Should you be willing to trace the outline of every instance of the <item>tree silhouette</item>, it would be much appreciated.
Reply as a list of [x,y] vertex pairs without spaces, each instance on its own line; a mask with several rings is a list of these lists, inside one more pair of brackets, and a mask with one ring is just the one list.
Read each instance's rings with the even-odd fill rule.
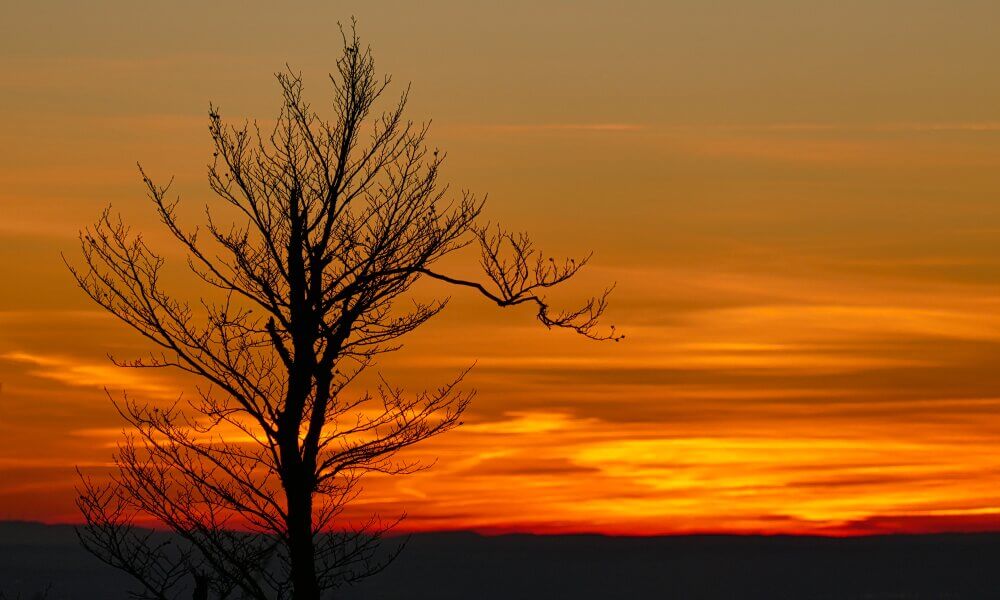
[[[530,304],[545,327],[567,328],[592,339],[620,339],[618,333],[597,330],[609,290],[573,310],[553,311],[543,293],[573,277],[588,260],[556,262],[535,249],[530,238],[481,222],[482,200],[469,192],[451,194],[438,178],[444,155],[424,144],[428,127],[405,120],[406,91],[386,112],[374,112],[390,81],[376,74],[370,48],[363,47],[352,27],[333,75],[333,120],[323,121],[304,99],[301,76],[289,70],[276,76],[282,92],[282,109],[274,127],[263,132],[256,123],[228,126],[213,106],[208,123],[215,149],[207,175],[216,198],[200,230],[183,227],[168,191],[139,170],[162,223],[187,252],[190,269],[212,292],[193,304],[166,292],[163,283],[164,258],[107,209],[94,226],[81,231],[82,265],[69,267],[80,286],[93,300],[160,348],[141,359],[114,362],[125,367],[180,369],[204,381],[195,398],[163,408],[124,396],[114,402],[129,428],[114,457],[117,468],[107,483],[83,477],[78,502],[87,523],[78,530],[84,546],[103,560],[132,574],[142,585],[141,598],[168,598],[189,589],[194,576],[198,597],[218,597],[318,599],[334,588],[377,572],[387,561],[375,552],[379,539],[394,523],[373,518],[366,524],[342,527],[337,518],[359,491],[358,482],[365,473],[409,474],[423,465],[397,458],[398,451],[455,427],[473,394],[458,389],[464,373],[435,390],[408,395],[383,379],[373,392],[356,393],[346,388],[378,355],[399,348],[398,340],[442,311],[447,300],[420,302],[407,293],[423,277],[474,291],[501,307]],[[483,280],[466,279],[440,270],[441,259],[469,246],[478,247]],[[175,536],[132,527],[150,521],[166,525]],[[237,216],[219,218],[220,207]]]

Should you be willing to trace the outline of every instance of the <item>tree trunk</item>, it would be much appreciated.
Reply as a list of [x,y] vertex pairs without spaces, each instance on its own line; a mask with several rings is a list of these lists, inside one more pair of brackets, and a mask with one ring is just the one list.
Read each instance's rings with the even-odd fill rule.
[[288,536],[291,577],[293,588],[292,600],[320,600],[320,592],[315,571],[314,552],[314,542],[312,532],[312,498],[308,490],[295,489],[288,491]]
[[209,579],[207,575],[195,573],[194,575],[195,581],[195,587],[192,598],[194,600],[208,600],[209,594]]

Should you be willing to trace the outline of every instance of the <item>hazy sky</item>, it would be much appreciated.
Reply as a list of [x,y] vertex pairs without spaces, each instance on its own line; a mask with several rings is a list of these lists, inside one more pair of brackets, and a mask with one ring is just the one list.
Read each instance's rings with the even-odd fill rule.
[[439,459],[434,469],[412,477],[371,480],[356,513],[407,511],[409,528],[655,533],[694,530],[843,532],[1000,527],[1000,35],[1000,2],[991,1],[691,2],[315,2],[279,9],[269,3],[5,3],[0,15],[0,517],[73,522],[74,466],[101,471],[121,428],[103,387],[165,401],[189,385],[175,377],[114,369],[104,355],[140,352],[138,338],[86,302],[67,274],[59,253],[75,256],[75,234],[110,202],[175,260],[182,257],[157,228],[134,165],[138,159],[154,178],[176,177],[175,190],[193,210],[210,198],[204,176],[210,150],[206,111],[211,100],[230,118],[273,118],[279,101],[273,75],[287,63],[303,71],[314,106],[323,106],[340,40],[335,22],[355,16],[382,69],[413,85],[410,117],[434,120],[431,140],[450,153],[445,176],[455,187],[490,193],[489,216],[530,232],[554,255],[595,252],[594,266],[573,288],[582,296],[608,281],[619,282],[609,317],[629,335],[623,344],[597,344],[537,326],[529,312],[496,311],[471,295],[452,292],[453,306],[380,367],[410,387],[432,386],[478,359],[468,384],[481,390],[464,427],[418,449],[418,454]]

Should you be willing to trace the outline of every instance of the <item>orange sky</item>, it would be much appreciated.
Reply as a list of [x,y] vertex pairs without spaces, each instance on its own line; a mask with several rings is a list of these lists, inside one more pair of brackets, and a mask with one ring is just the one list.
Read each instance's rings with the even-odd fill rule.
[[58,253],[76,251],[74,235],[110,201],[154,242],[165,240],[143,198],[136,159],[155,177],[176,176],[175,190],[194,208],[209,197],[203,174],[210,152],[205,111],[212,100],[230,117],[273,117],[278,92],[271,75],[287,62],[304,71],[310,96],[319,107],[337,46],[333,23],[355,14],[382,68],[414,84],[410,116],[435,119],[431,139],[450,153],[445,176],[457,187],[490,193],[489,216],[531,231],[552,254],[595,252],[594,267],[574,286],[581,295],[610,280],[619,282],[609,319],[629,335],[625,344],[593,344],[563,332],[546,332],[525,312],[497,312],[473,296],[453,293],[453,305],[380,366],[388,376],[413,388],[434,385],[478,359],[468,384],[481,390],[463,427],[420,447],[415,454],[439,460],[433,469],[407,478],[372,478],[355,511],[408,512],[407,528],[654,533],[699,531],[851,533],[1000,528],[1000,89],[997,2],[690,2],[550,3],[304,3],[285,13],[269,5],[176,3],[164,9],[110,1],[100,10],[63,2],[0,7],[0,491],[0,518],[73,521],[74,466],[99,471],[106,463],[121,426],[101,388],[166,400],[186,389],[181,378],[114,369],[104,357],[140,351],[137,337],[91,306],[73,286]]

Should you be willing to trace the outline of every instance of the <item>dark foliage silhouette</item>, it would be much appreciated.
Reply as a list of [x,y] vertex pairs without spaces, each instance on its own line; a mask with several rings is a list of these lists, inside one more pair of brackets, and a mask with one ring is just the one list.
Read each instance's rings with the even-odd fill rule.
[[[653,598],[716,600],[844,600],[994,600],[1000,587],[1000,533],[868,536],[862,537],[726,536],[611,537],[588,535],[510,535],[486,536],[457,532],[413,534],[403,555],[386,574],[338,591],[341,600],[517,600]],[[118,600],[126,597],[127,576],[116,570],[95,568],[97,562],[80,548],[70,527],[0,521],[0,589],[7,591],[7,600],[32,600],[32,595],[52,583],[51,600]]]
[[48,585],[42,590],[27,596],[25,596],[20,593],[11,595],[3,591],[0,591],[0,600],[49,600],[52,585]]
[[[304,100],[302,78],[291,70],[277,75],[283,102],[276,124],[264,131],[256,123],[228,126],[213,106],[208,124],[215,149],[207,177],[217,199],[200,230],[182,226],[176,202],[140,168],[149,196],[168,232],[186,249],[190,268],[208,290],[199,302],[189,302],[165,291],[163,258],[109,210],[81,234],[82,264],[69,267],[80,286],[93,300],[160,348],[142,359],[114,361],[123,367],[180,369],[204,382],[196,397],[164,408],[126,396],[114,401],[129,431],[113,456],[117,467],[109,482],[83,477],[78,503],[86,522],[78,532],[85,547],[104,561],[131,574],[143,587],[138,597],[164,599],[197,593],[199,597],[314,600],[382,569],[393,553],[375,552],[382,536],[395,523],[377,518],[345,529],[338,518],[357,493],[364,473],[407,474],[425,466],[398,458],[400,450],[456,427],[473,394],[459,389],[464,373],[436,389],[410,395],[384,379],[371,393],[347,387],[381,354],[399,349],[399,339],[444,310],[447,300],[421,301],[408,292],[420,278],[475,292],[500,307],[529,305],[545,327],[568,329],[593,339],[621,339],[615,331],[597,329],[609,290],[566,312],[552,309],[543,292],[574,277],[588,260],[555,261],[535,249],[531,238],[482,222],[483,200],[468,192],[453,194],[438,181],[443,154],[426,146],[427,126],[405,121],[406,92],[383,113],[374,112],[390,81],[376,74],[370,49],[362,46],[352,27],[332,77],[334,118],[326,122]],[[441,260],[465,248],[478,249],[481,281],[445,272]],[[179,535],[168,537],[132,525],[158,522]]]

